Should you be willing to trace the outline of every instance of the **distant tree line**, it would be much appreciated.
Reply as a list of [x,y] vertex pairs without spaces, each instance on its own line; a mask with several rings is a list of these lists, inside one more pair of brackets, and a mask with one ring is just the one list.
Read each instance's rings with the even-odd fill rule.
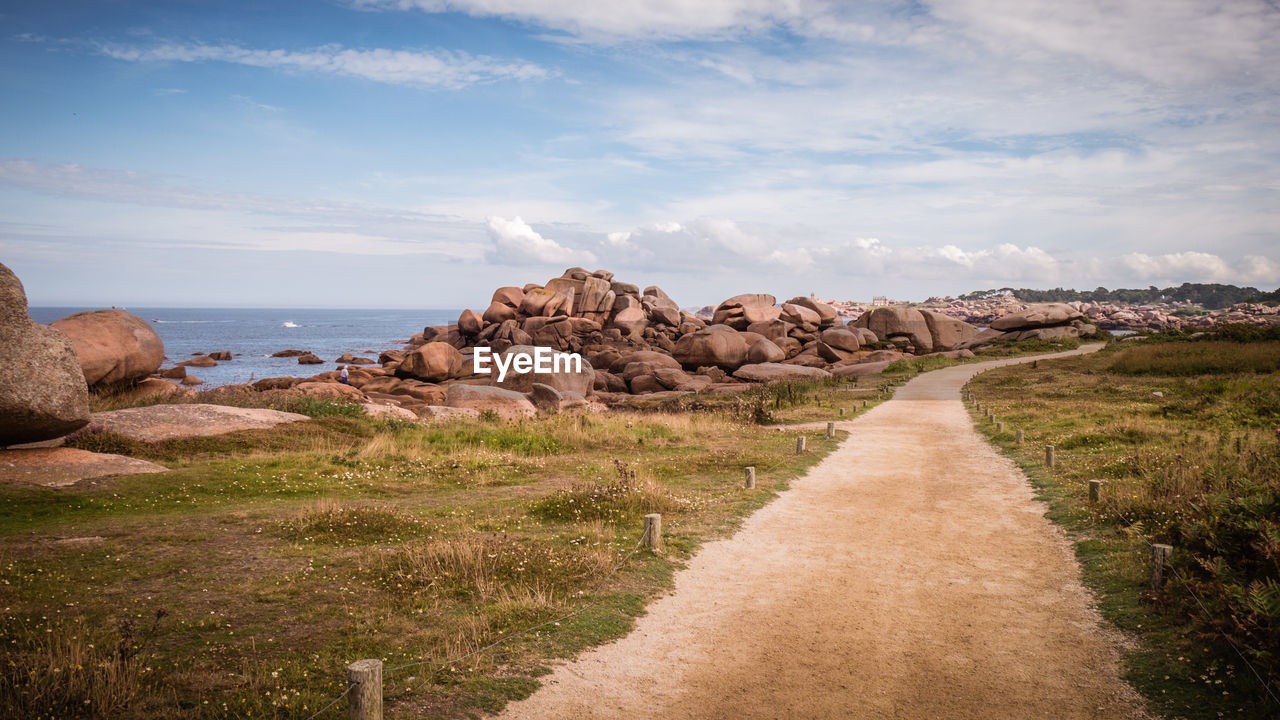
[[1190,302],[1208,309],[1219,309],[1238,303],[1280,302],[1280,288],[1270,292],[1264,292],[1256,288],[1222,284],[1184,283],[1177,287],[1109,290],[1101,286],[1091,291],[1079,291],[1072,289],[1056,288],[1049,290],[1003,288],[977,291],[960,296],[961,300],[978,300],[1009,293],[1026,302],[1102,302],[1120,304],[1149,304],[1163,302]]

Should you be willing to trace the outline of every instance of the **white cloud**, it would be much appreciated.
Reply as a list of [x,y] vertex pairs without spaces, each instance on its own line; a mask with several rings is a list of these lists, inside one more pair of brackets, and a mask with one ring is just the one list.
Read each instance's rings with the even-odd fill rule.
[[530,23],[590,40],[643,39],[661,40],[727,38],[766,30],[774,26],[801,23],[809,16],[821,14],[827,3],[814,0],[700,0],[693,2],[662,0],[631,0],[627,2],[602,2],[598,0],[352,0],[356,7],[375,9],[419,10],[434,13],[455,11],[481,17],[495,17]]
[[1171,280],[1177,278],[1195,278],[1203,282],[1227,282],[1237,277],[1237,273],[1227,262],[1217,255],[1201,252],[1190,251],[1155,255],[1143,253],[1132,253],[1121,256],[1120,260],[1139,278],[1159,280]]
[[129,62],[223,62],[256,67],[331,74],[361,78],[382,83],[427,88],[458,89],[473,85],[508,80],[524,81],[545,79],[552,73],[538,65],[522,61],[507,61],[449,50],[417,51],[380,49],[361,50],[330,46],[301,51],[248,49],[236,45],[164,44],[149,47],[103,44],[98,49],[108,57]]
[[589,251],[566,248],[555,241],[544,237],[527,224],[518,216],[510,220],[494,216],[487,219],[487,226],[495,247],[487,256],[490,262],[505,265],[518,265],[524,263],[551,264],[591,264],[596,262],[596,256]]
[[1243,258],[1240,268],[1239,278],[1240,282],[1261,283],[1267,286],[1280,284],[1280,263],[1263,256],[1250,255]]
[[963,32],[1003,54],[1018,56],[1021,60],[1050,60],[1059,56],[1084,61],[1157,82],[1172,84],[1223,79],[1234,84],[1248,84],[1252,80],[1240,76],[1241,71],[1271,72],[1277,55],[1277,39],[1280,35],[1280,9],[1264,0],[1233,0],[1229,2],[1205,2],[1201,0],[1072,0],[929,0],[930,12],[941,21],[955,23]]

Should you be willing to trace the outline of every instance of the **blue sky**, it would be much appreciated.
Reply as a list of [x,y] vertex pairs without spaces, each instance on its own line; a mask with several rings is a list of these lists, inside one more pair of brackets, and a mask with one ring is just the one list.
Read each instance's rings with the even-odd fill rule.
[[495,286],[544,281],[571,265],[611,269],[623,280],[660,285],[685,306],[751,291],[858,299],[883,294],[907,300],[997,286],[1133,287],[1195,281],[1280,286],[1280,9],[1264,0],[1126,0],[954,0],[848,3],[813,0],[638,0],[624,4],[573,0],[319,0],[295,3],[98,0],[13,4],[0,17],[0,258],[23,278],[32,304],[368,307],[483,307]]

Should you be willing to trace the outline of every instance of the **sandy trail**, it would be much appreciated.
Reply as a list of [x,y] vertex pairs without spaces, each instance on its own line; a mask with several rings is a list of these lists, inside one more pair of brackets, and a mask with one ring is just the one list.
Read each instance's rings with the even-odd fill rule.
[[769,505],[752,516],[732,538],[707,544],[676,578],[674,592],[652,604],[631,634],[558,667],[531,698],[508,706],[503,718],[614,718],[642,714],[664,718],[1145,718],[1138,696],[1120,679],[1115,639],[1102,630],[1079,575],[1070,544],[1046,518],[1025,477],[976,433],[960,400],[961,385],[979,371],[1018,360],[951,367],[923,375],[899,389],[892,400],[841,426],[852,433],[841,447]]

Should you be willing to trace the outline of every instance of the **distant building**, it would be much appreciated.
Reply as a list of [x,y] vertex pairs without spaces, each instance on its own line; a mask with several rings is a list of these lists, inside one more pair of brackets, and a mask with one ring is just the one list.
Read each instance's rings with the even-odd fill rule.
[[890,302],[887,297],[883,296],[874,296],[871,303],[872,307],[887,306],[891,303]]

